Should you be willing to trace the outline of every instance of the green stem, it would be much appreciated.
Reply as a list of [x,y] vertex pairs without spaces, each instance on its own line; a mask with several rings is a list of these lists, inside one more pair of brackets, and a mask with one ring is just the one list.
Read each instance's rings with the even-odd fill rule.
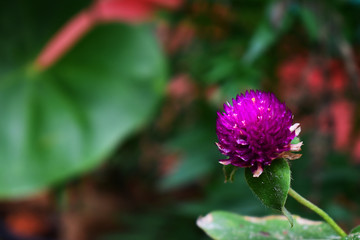
[[335,223],[335,222],[328,214],[318,207],[309,201],[304,198],[296,192],[291,188],[290,187],[288,194],[296,200],[303,205],[307,207],[316,213],[324,219],[341,237],[344,237],[348,235]]

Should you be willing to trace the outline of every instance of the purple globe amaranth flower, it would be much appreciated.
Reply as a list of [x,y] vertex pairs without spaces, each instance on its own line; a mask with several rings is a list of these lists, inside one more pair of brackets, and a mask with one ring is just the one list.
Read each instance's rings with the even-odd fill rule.
[[225,112],[218,112],[216,131],[219,141],[217,145],[221,153],[229,157],[219,161],[225,165],[231,164],[238,167],[251,167],[254,177],[259,177],[263,171],[264,166],[270,165],[273,160],[277,158],[286,158],[291,160],[299,158],[302,154],[295,154],[290,151],[301,151],[302,142],[291,144],[291,141],[298,136],[301,130],[299,122],[292,125],[293,120],[293,116],[290,110],[286,107],[285,103],[281,103],[274,94],[257,90],[250,90],[243,94],[237,95],[236,99],[232,99],[232,106],[228,101],[224,105]]

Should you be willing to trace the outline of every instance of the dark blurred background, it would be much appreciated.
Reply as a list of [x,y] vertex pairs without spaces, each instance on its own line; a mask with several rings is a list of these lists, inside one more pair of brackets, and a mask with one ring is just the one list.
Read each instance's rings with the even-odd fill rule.
[[[190,0],[186,1],[160,0],[89,0],[73,1],[17,0],[0,2],[0,198],[0,239],[15,240],[102,240],[209,239],[195,224],[197,217],[214,210],[226,210],[245,215],[259,216],[277,213],[264,207],[251,192],[243,177],[243,171],[237,171],[234,183],[224,183],[222,167],[217,161],[222,158],[216,147],[215,121],[217,111],[222,111],[222,103],[249,89],[260,89],[274,92],[293,112],[295,122],[302,123],[303,157],[291,163],[293,189],[321,207],[346,230],[360,224],[360,84],[359,80],[360,0],[311,1],[281,0],[277,1],[249,0]],[[52,64],[38,57],[49,41],[70,23],[71,27],[63,31],[58,39],[75,39]],[[318,217],[289,198],[286,208],[294,214],[319,221]],[[48,47],[55,53],[58,45]]]

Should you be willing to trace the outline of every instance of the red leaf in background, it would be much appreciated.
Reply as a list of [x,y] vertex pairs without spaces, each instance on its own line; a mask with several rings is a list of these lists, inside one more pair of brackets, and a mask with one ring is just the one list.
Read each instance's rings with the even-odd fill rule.
[[280,64],[277,71],[278,76],[280,80],[280,91],[282,95],[287,101],[304,99],[309,92],[313,98],[320,98],[324,92],[330,93],[336,95],[340,95],[345,93],[345,91],[349,84],[348,78],[345,69],[340,60],[336,59],[324,59],[319,56],[308,57],[303,55],[299,55],[289,60],[287,60]]
[[169,8],[170,9],[174,9],[178,8],[182,4],[182,0],[144,0],[142,1],[147,2],[155,4],[161,7]]
[[41,235],[47,232],[51,225],[47,216],[42,213],[38,211],[32,210],[20,209],[22,210],[17,210],[6,216],[5,221],[6,225],[12,232],[18,236],[25,237],[33,237]]
[[176,76],[175,76],[169,83],[167,87],[167,92],[170,97],[175,99],[178,101],[182,100],[186,103],[190,102],[195,98],[198,93],[197,88],[193,81],[191,79],[187,74],[180,74]]
[[307,73],[306,78],[309,89],[310,90],[312,94],[316,94],[320,92],[324,89],[324,78],[323,71],[321,68],[314,66],[316,67],[312,67]]
[[353,129],[354,123],[354,109],[355,111],[354,105],[350,102],[346,100],[341,100],[334,102],[331,106],[331,112],[334,128],[334,148],[338,150],[345,150],[348,145],[349,145],[351,133]]
[[298,103],[302,97],[303,93],[302,89],[303,88],[304,69],[306,68],[307,60],[305,56],[300,55],[288,60],[287,60],[280,64],[277,70],[277,75],[279,79],[279,88],[282,99],[286,99],[288,105],[295,113],[297,110]]
[[63,53],[69,50],[77,41],[79,39],[91,29],[95,22],[91,15],[86,11],[82,11],[68,22],[48,43],[36,60],[37,64],[41,68],[46,68],[52,65],[59,57],[63,55]]
[[183,0],[97,0],[92,7],[92,11],[98,20],[103,21],[121,21],[133,23],[141,22],[151,17],[155,11],[157,7],[163,7],[173,9],[178,8],[181,4]]
[[129,23],[137,23],[149,19],[158,6],[170,8],[176,8],[180,6],[183,0],[96,0],[92,6],[88,9],[84,10],[73,18],[49,41],[36,60],[37,68],[44,69],[49,67],[65,54],[83,35],[93,27],[96,22],[119,21]]
[[344,67],[343,67],[339,61],[332,60],[331,62],[330,60],[329,66],[331,75],[330,76],[330,86],[331,90],[337,93],[339,92],[343,93],[348,83],[347,78]]
[[298,56],[281,64],[279,68],[278,69],[278,77],[283,81],[291,83],[296,83],[300,81],[304,69],[306,65],[307,60],[306,58],[302,56]]
[[132,23],[136,22],[140,22],[150,18],[154,10],[154,6],[147,1],[143,0],[98,0],[92,8],[92,12],[99,21],[117,21],[132,22]]
[[184,22],[179,23],[177,26],[173,27],[168,24],[169,23],[163,22],[162,23],[158,25],[157,32],[158,38],[161,40],[162,44],[166,50],[169,54],[174,54],[174,53],[190,44],[193,39],[195,35],[195,29],[190,23]]

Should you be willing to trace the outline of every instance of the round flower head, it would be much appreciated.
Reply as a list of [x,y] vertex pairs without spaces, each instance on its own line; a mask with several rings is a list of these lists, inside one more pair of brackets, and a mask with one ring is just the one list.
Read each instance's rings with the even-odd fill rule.
[[221,153],[229,157],[219,162],[225,165],[231,164],[238,167],[251,167],[254,177],[260,176],[264,166],[270,165],[273,160],[280,157],[290,159],[290,160],[299,158],[302,154],[294,154],[289,151],[301,151],[302,142],[295,144],[291,144],[292,140],[297,137],[301,130],[298,123],[292,125],[293,119],[293,115],[286,105],[278,100],[274,94],[256,90],[246,91],[246,94],[237,95],[236,99],[232,99],[232,105],[228,102],[224,104],[224,108],[225,112],[218,112],[216,131],[219,141],[217,145]]

